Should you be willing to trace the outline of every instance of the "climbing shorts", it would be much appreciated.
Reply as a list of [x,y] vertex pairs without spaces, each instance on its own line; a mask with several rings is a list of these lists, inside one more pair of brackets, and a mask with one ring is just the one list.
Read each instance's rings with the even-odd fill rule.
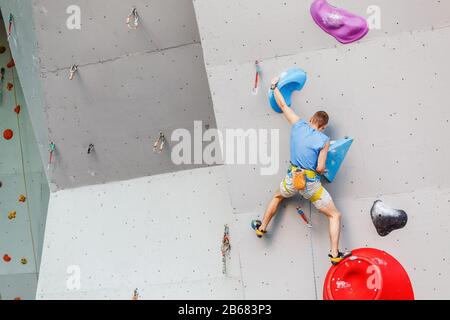
[[322,185],[319,178],[315,180],[307,179],[306,186],[305,190],[298,190],[294,188],[292,172],[292,167],[290,167],[285,178],[281,181],[279,190],[281,194],[284,198],[288,198],[292,197],[298,193],[304,198],[308,200],[318,209],[320,209],[329,204],[332,199],[331,195],[328,192]]

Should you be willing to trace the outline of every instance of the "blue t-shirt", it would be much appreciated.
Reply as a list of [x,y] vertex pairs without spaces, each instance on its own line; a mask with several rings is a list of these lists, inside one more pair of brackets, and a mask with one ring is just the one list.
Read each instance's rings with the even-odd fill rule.
[[318,158],[320,152],[329,140],[329,137],[323,133],[309,126],[307,122],[303,120],[300,120],[292,125],[290,141],[290,145],[291,163],[304,169],[316,171]]

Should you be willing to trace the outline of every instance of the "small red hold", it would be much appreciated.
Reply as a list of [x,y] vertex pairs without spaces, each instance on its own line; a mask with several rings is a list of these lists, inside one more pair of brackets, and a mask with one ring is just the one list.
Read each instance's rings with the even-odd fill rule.
[[10,262],[11,261],[11,257],[7,254],[6,253],[3,257],[3,260],[6,262]]
[[15,62],[13,58],[12,57],[10,61],[7,65],[7,68],[13,68],[15,66]]
[[6,129],[5,131],[4,129],[3,135],[4,139],[9,140],[11,140],[13,138],[13,134],[14,135],[12,130],[10,129]]
[[14,112],[17,114],[20,114],[21,108],[21,107],[22,106],[18,105],[14,108]]
[[13,89],[14,85],[12,83],[8,83],[7,86],[7,90],[10,91]]

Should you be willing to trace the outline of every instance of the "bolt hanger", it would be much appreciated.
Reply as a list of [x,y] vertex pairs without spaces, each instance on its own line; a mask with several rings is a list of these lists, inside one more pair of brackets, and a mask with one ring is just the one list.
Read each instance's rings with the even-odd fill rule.
[[127,27],[134,30],[138,28],[140,23],[140,18],[136,7],[134,7],[133,6],[132,11],[128,16],[126,21]]
[[73,64],[70,69],[69,74],[69,80],[73,80],[74,76],[78,69],[78,65],[74,64]]

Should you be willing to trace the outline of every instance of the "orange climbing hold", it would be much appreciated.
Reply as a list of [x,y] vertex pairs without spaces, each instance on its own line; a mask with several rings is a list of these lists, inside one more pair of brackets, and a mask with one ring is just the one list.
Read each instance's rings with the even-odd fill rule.
[[13,89],[14,85],[12,83],[8,83],[7,86],[7,90],[10,91]]
[[6,262],[10,262],[11,261],[11,257],[7,254],[6,253],[3,257],[3,260]]
[[8,218],[10,220],[12,220],[16,218],[16,211],[11,211],[10,213],[9,211]]
[[7,67],[8,68],[13,68],[15,66],[15,62],[13,58],[10,58],[12,59],[8,62]]
[[20,201],[18,202],[22,202],[22,203],[26,201],[26,196],[24,195],[20,195],[18,200]]
[[22,106],[18,105],[14,108],[14,112],[17,114],[20,114],[21,108],[21,107]]
[[11,140],[13,138],[13,134],[14,135],[12,130],[10,129],[6,129],[5,131],[4,129],[3,135],[4,139],[9,140]]
[[22,300],[22,298],[20,297],[15,297],[14,300]]

